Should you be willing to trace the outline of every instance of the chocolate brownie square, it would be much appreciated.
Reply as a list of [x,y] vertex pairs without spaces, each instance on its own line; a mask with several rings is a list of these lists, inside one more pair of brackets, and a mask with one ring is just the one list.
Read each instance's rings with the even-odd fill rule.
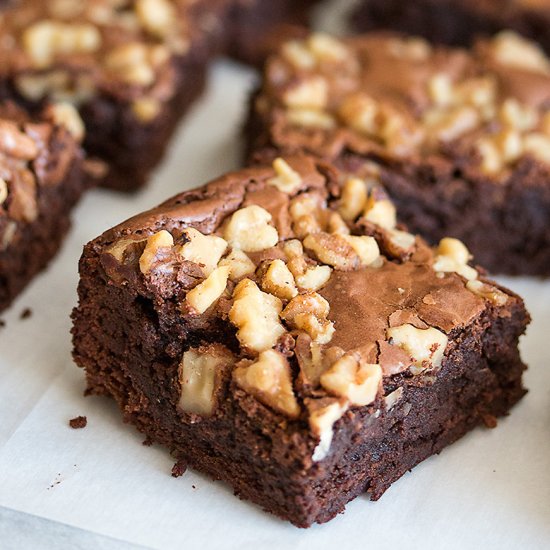
[[71,209],[84,191],[93,181],[90,165],[86,166],[79,142],[83,135],[82,122],[74,108],[65,104],[50,105],[41,114],[33,117],[11,103],[0,103],[0,312],[6,308],[38,272],[44,268],[57,251],[69,228]]
[[550,1],[545,0],[409,0],[405,2],[401,0],[362,0],[352,17],[352,25],[358,31],[377,30],[390,30],[422,36],[434,42],[452,45],[469,45],[481,35],[492,35],[502,30],[510,29],[539,43],[548,53],[550,49]]
[[448,235],[464,241],[481,265],[493,272],[550,276],[550,61],[538,46],[508,31],[478,43],[471,51],[432,46],[423,39],[377,33],[340,41],[325,35],[313,35],[306,40],[289,42],[266,65],[261,88],[253,99],[247,130],[251,160],[264,162],[281,154],[310,153],[352,171],[374,163],[379,171],[374,177],[383,183],[397,206],[401,221],[433,243]]
[[393,205],[367,174],[352,176],[312,157],[279,157],[270,165],[234,172],[198,189],[188,191],[105,232],[86,246],[80,262],[79,304],[73,313],[74,360],[86,371],[88,393],[111,395],[127,420],[152,440],[166,446],[177,460],[176,475],[189,466],[230,484],[238,495],[301,527],[328,521],[344,509],[346,503],[365,491],[377,500],[393,482],[419,462],[442,449],[481,423],[492,424],[524,395],[521,379],[524,368],[516,345],[529,320],[521,298],[485,278],[470,264],[467,248],[456,239],[443,239],[434,250],[397,224]]

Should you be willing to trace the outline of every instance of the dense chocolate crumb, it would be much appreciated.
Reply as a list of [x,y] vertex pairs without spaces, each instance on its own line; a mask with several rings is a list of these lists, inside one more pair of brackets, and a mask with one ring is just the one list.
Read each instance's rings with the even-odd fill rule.
[[0,328],[4,328],[6,325],[6,321],[2,320],[0,320]]
[[31,317],[33,313],[32,309],[27,307],[28,308],[23,309],[20,315],[20,320],[25,320]]
[[85,416],[77,416],[69,421],[70,428],[77,429],[85,428],[87,424],[87,417]]
[[176,478],[180,477],[186,472],[187,468],[187,464],[185,461],[179,460],[179,461],[175,463],[172,469],[171,473],[172,477]]

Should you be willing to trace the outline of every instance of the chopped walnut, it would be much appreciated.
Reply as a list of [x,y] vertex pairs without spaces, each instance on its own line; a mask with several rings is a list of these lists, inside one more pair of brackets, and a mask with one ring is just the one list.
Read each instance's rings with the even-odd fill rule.
[[8,187],[6,181],[2,178],[0,176],[0,205],[2,205],[6,200],[8,196]]
[[325,78],[318,76],[311,76],[304,79],[288,88],[283,96],[283,100],[286,106],[292,108],[302,108],[323,110],[327,105],[328,99],[328,84]]
[[140,271],[144,274],[146,274],[150,272],[158,258],[159,252],[170,248],[175,244],[172,236],[167,230],[161,230],[147,238],[146,245],[144,250],[139,260]]
[[466,288],[475,294],[489,301],[496,306],[504,306],[508,301],[508,295],[506,294],[496,287],[477,280],[471,280],[466,283]]
[[210,275],[217,265],[227,248],[227,242],[223,239],[214,235],[205,235],[194,228],[188,228],[183,231],[183,237],[188,240],[176,250],[182,258],[197,264],[201,266],[206,276]]
[[387,411],[391,410],[402,398],[404,391],[403,387],[400,387],[392,392],[386,395],[384,399]]
[[63,127],[79,142],[83,141],[85,134],[85,126],[76,108],[72,104],[64,102],[51,105],[48,109],[48,114],[50,114],[54,123]]
[[550,163],[550,136],[540,133],[531,133],[533,134],[526,135],[523,140],[523,152],[530,155],[541,162]]
[[303,242],[304,247],[312,251],[321,262],[340,270],[353,270],[358,268],[360,264],[360,259],[355,249],[350,242],[346,239],[344,235],[334,234],[330,234],[321,232],[307,235]]
[[216,385],[220,372],[234,364],[235,359],[231,352],[221,345],[213,345],[196,348],[192,348],[184,353],[180,364],[179,377],[181,388],[179,407],[185,412],[207,417],[213,414],[216,404],[215,399]]
[[334,128],[336,125],[336,121],[333,116],[326,112],[313,109],[301,108],[287,109],[286,118],[291,125],[306,128],[329,130]]
[[382,378],[382,370],[380,365],[364,363],[351,355],[344,355],[325,372],[321,376],[321,385],[329,392],[335,395],[346,398],[352,405],[361,406],[365,406],[371,404],[375,399],[381,384]]
[[42,20],[28,27],[23,34],[23,46],[33,65],[38,68],[45,68],[52,64],[57,55],[63,55],[96,52],[101,46],[101,35],[95,26],[85,23],[64,23],[51,20]]
[[131,107],[138,120],[143,123],[149,123],[155,119],[160,114],[162,107],[161,102],[157,99],[150,97],[142,97],[133,101]]
[[139,20],[142,26],[150,33],[160,37],[165,37],[172,31],[177,21],[176,14],[173,4],[168,0],[136,0],[135,9]]
[[274,246],[278,243],[279,237],[276,228],[268,224],[272,218],[271,214],[259,206],[252,205],[236,211],[231,217],[224,230],[224,239],[234,248],[240,249],[246,252],[257,252]]
[[218,267],[211,272],[206,279],[187,293],[186,298],[186,304],[195,312],[199,314],[203,313],[217,301],[222,295],[226,288],[229,275],[229,267]]
[[356,253],[359,258],[361,266],[366,266],[374,264],[380,258],[380,251],[376,240],[372,237],[368,236],[364,236],[342,235],[345,240],[349,243]]
[[514,98],[508,98],[501,104],[499,111],[499,119],[504,125],[519,131],[522,132],[534,129],[537,125],[539,117],[535,109],[528,105],[524,105]]
[[312,53],[304,42],[292,40],[287,42],[283,45],[281,50],[283,57],[293,65],[296,69],[312,69],[316,64],[316,60]]
[[390,344],[397,346],[410,355],[411,365],[417,369],[411,368],[411,372],[415,374],[429,368],[439,368],[442,362],[447,344],[448,338],[444,333],[432,327],[425,329],[419,329],[410,324],[406,324],[399,326],[387,329],[387,337]]
[[387,199],[377,199],[372,193],[367,200],[363,212],[363,217],[368,221],[377,225],[378,225],[384,229],[393,230],[396,226],[396,211],[395,207],[391,201]]
[[150,85],[154,82],[155,76],[155,64],[162,64],[169,54],[167,50],[161,45],[153,46],[148,46],[139,42],[128,42],[113,49],[105,56],[105,67],[127,84],[145,87]]
[[255,397],[261,402],[278,412],[291,418],[297,418],[300,414],[300,408],[294,394],[290,367],[286,358],[279,352],[272,350],[265,350],[260,353],[257,361],[235,368],[233,375],[235,382],[243,389]]
[[238,328],[237,337],[242,346],[256,352],[264,351],[273,347],[285,331],[279,319],[279,315],[282,310],[282,303],[280,299],[270,294],[262,292],[254,282],[249,279],[243,279],[236,287],[233,294],[234,303],[229,313],[229,320]]
[[502,64],[511,67],[544,74],[550,73],[550,63],[543,50],[534,42],[530,41],[511,31],[502,31],[493,39],[492,46],[492,50],[496,60]]
[[233,281],[237,281],[254,273],[256,269],[254,262],[242,251],[238,249],[232,249],[228,255],[221,259],[218,265],[221,267],[226,266],[230,268],[229,278]]
[[339,211],[343,219],[347,221],[353,221],[364,210],[367,203],[368,193],[365,181],[357,177],[349,177],[343,185],[339,208]]
[[300,369],[300,381],[305,385],[315,388],[319,386],[321,375],[334,363],[344,355],[344,351],[340,348],[336,346],[326,348],[322,345],[313,341],[306,333],[300,333],[296,340],[295,353]]
[[476,270],[468,265],[471,256],[465,245],[457,239],[447,237],[441,240],[437,248],[433,269],[437,272],[455,272],[467,279],[472,280],[477,278],[478,274]]
[[309,38],[307,43],[310,51],[317,60],[322,63],[338,63],[346,61],[349,59],[349,50],[343,42],[325,33],[313,33]]
[[329,233],[336,233],[344,235],[349,235],[350,231],[346,223],[342,217],[338,212],[329,212],[327,224],[327,229]]
[[289,211],[292,222],[293,231],[298,238],[305,238],[308,234],[320,232],[325,224],[326,206],[320,196],[306,193],[293,198],[290,204]]
[[369,136],[376,136],[378,129],[378,115],[379,111],[378,102],[366,94],[359,92],[346,97],[340,106],[338,112],[341,118],[347,126],[362,134]]
[[312,431],[320,440],[314,451],[312,457],[313,462],[319,462],[328,456],[333,437],[333,429],[334,425],[344,414],[348,408],[348,404],[346,400],[342,399],[338,400],[325,398],[318,400],[309,400],[307,404],[309,411],[309,424]]
[[289,300],[296,296],[298,293],[293,275],[284,262],[280,258],[272,261],[262,278],[261,283],[262,288],[264,291],[274,295],[283,300]]
[[315,292],[308,293],[299,295],[292,299],[281,313],[281,318],[297,329],[305,331],[311,338],[314,342],[322,344],[328,343],[332,338],[334,331],[333,323],[327,319],[330,309],[330,305],[322,296]]
[[432,55],[432,47],[425,39],[418,37],[408,37],[406,38],[396,38],[389,42],[388,47],[391,53],[397,58],[408,59],[412,61],[425,61]]
[[284,250],[287,256],[288,260],[287,266],[293,275],[298,288],[302,290],[316,291],[323,287],[329,280],[333,270],[328,266],[309,266],[305,260],[303,249],[301,242],[297,240],[291,240],[284,243]]
[[4,153],[8,156],[23,160],[33,160],[38,154],[38,148],[34,140],[23,132],[19,130],[18,126],[13,122],[5,120],[0,120],[0,152]]
[[268,184],[274,186],[281,191],[285,193],[291,194],[297,191],[300,187],[302,183],[302,177],[294,170],[291,167],[283,158],[277,158],[273,163],[273,167],[277,176],[268,180]]

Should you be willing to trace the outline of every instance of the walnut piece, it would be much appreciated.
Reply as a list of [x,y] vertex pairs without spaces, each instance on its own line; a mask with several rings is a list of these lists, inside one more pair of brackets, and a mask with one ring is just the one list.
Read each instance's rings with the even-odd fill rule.
[[314,342],[322,344],[328,343],[332,338],[334,331],[333,323],[327,319],[330,309],[329,303],[322,296],[315,292],[308,293],[299,295],[292,299],[281,313],[281,318],[295,328],[306,332]]
[[493,54],[498,62],[506,66],[539,73],[546,74],[550,73],[550,63],[543,50],[534,42],[530,41],[511,31],[502,31],[494,38],[491,46]]
[[24,32],[22,38],[23,46],[29,58],[36,68],[45,68],[52,64],[55,58],[60,55],[83,54],[97,51],[101,45],[101,35],[96,27],[87,23],[64,23],[51,20],[42,20],[28,27]]
[[0,205],[2,205],[6,200],[8,196],[8,187],[6,181],[2,178],[0,176]]
[[312,459],[315,462],[319,462],[328,456],[330,449],[334,433],[333,426],[344,414],[348,408],[348,403],[344,400],[333,400],[324,405],[312,406],[311,403],[315,401],[329,401],[325,399],[322,400],[310,400],[308,404],[310,410],[309,419],[309,425],[313,433],[319,438],[319,442],[313,452]]
[[326,285],[329,280],[333,270],[328,266],[309,266],[305,260],[303,249],[301,242],[297,240],[285,241],[284,248],[285,254],[287,255],[288,261],[287,265],[293,276],[297,286],[301,290],[312,291],[316,291]]
[[368,221],[388,230],[393,230],[396,226],[396,208],[390,200],[386,199],[377,199],[372,193],[366,201],[363,213],[363,217]]
[[136,0],[135,10],[141,25],[150,33],[162,38],[168,35],[173,29],[177,21],[177,15],[173,4],[168,0]]
[[19,129],[17,125],[13,122],[5,120],[0,120],[0,152],[4,153],[8,156],[23,160],[33,160],[38,154],[38,148],[34,140]]
[[489,301],[496,306],[504,306],[508,301],[508,295],[496,287],[477,280],[471,280],[466,283],[466,288],[475,294]]
[[192,348],[184,353],[180,364],[179,377],[181,388],[179,407],[185,412],[207,417],[212,415],[215,409],[215,394],[217,378],[219,373],[233,364],[235,360],[231,352],[221,345],[213,345],[197,348]]
[[158,258],[159,252],[170,248],[175,244],[172,236],[167,230],[162,230],[150,236],[147,239],[145,248],[139,260],[140,271],[144,274],[146,274],[150,272]]
[[360,260],[358,255],[351,243],[347,241],[344,235],[336,234],[330,234],[323,232],[316,233],[307,235],[303,242],[304,247],[312,251],[319,261],[340,270],[347,271],[353,270],[358,268],[360,264]]
[[255,272],[256,268],[255,264],[252,261],[244,252],[238,249],[232,249],[227,256],[221,259],[218,265],[221,267],[226,266],[230,268],[229,278],[233,281],[237,281]]
[[283,100],[286,106],[292,108],[302,108],[322,110],[327,106],[328,100],[328,84],[325,78],[318,76],[309,76],[298,82],[293,84],[287,89],[283,95]]
[[279,315],[282,310],[282,303],[280,299],[270,294],[262,292],[254,282],[249,279],[243,279],[235,288],[233,295],[234,302],[229,314],[230,321],[238,328],[237,337],[242,346],[253,351],[260,352],[272,348],[285,331],[279,319]]
[[300,379],[303,384],[315,388],[319,386],[321,375],[334,363],[344,355],[344,351],[340,348],[336,346],[325,348],[322,345],[312,341],[308,335],[304,333],[300,333],[296,340],[295,353],[300,369]]
[[279,259],[271,261],[267,270],[262,278],[261,285],[264,291],[274,295],[283,300],[290,300],[298,294],[293,275],[284,262]]
[[274,186],[282,192],[289,194],[292,194],[298,190],[302,183],[302,177],[294,170],[291,167],[283,158],[277,158],[273,163],[273,169],[275,170],[276,176],[268,180],[268,184]]
[[446,237],[441,240],[437,248],[433,269],[437,272],[455,272],[469,280],[473,280],[477,278],[478,274],[476,270],[468,265],[471,256],[465,245],[458,239]]
[[187,293],[186,298],[187,305],[195,312],[199,314],[203,313],[217,301],[222,295],[226,288],[229,275],[229,267],[219,267],[213,270],[204,281],[199,284]]
[[432,327],[425,329],[419,329],[409,324],[404,324],[399,326],[387,329],[386,333],[390,344],[397,346],[410,355],[411,365],[417,369],[411,368],[411,372],[415,374],[429,368],[439,368],[442,362],[447,344],[448,338],[444,333]]
[[224,229],[224,239],[234,248],[240,249],[246,252],[258,252],[276,245],[279,239],[277,229],[269,224],[272,218],[269,212],[257,205],[253,205],[237,210],[231,217]]
[[368,193],[365,181],[357,177],[351,177],[346,180],[343,186],[340,200],[339,211],[344,220],[351,221],[355,219],[364,209],[367,203]]
[[335,395],[346,398],[352,405],[361,406],[365,406],[371,404],[375,399],[381,384],[382,378],[382,370],[379,364],[370,364],[362,362],[352,355],[345,355],[331,366],[320,378],[321,384],[326,390]]
[[131,107],[138,120],[143,123],[149,123],[155,119],[160,114],[162,107],[161,102],[157,99],[150,97],[142,97],[132,101]]
[[234,380],[241,388],[255,397],[261,402],[288,417],[297,418],[300,414],[300,408],[293,391],[290,367],[286,358],[279,352],[272,350],[265,350],[260,353],[257,361],[244,366],[238,366],[233,372]]
[[48,113],[55,124],[62,126],[79,142],[83,141],[85,134],[85,126],[76,108],[72,104],[65,102],[60,103],[56,103],[48,107]]
[[214,235],[205,235],[194,228],[189,227],[183,231],[183,235],[187,241],[176,250],[182,258],[197,264],[201,266],[203,271],[206,276],[210,275],[217,265],[227,248],[227,242],[223,239]]

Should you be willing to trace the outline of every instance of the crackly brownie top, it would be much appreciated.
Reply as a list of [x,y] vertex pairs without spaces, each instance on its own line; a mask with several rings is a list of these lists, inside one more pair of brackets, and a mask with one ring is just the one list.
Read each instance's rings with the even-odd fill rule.
[[40,199],[43,189],[61,185],[76,158],[80,159],[82,155],[79,144],[84,132],[83,124],[74,108],[67,104],[51,104],[37,117],[31,117],[20,108],[11,103],[0,103],[0,252],[8,248],[17,237],[19,229],[36,220],[40,212]]
[[[487,308],[504,308],[511,295],[480,278],[464,245],[455,239],[443,239],[435,250],[397,225],[394,208],[367,167],[361,176],[349,176],[324,163],[305,156],[277,158],[271,166],[253,168],[228,175],[204,187],[183,194],[108,231],[89,246],[99,255],[102,272],[110,285],[119,285],[150,300],[158,312],[158,320],[173,337],[185,326],[185,337],[194,344],[182,354],[180,370],[181,408],[186,413],[203,417],[219,414],[216,389],[223,375],[232,377],[233,387],[291,420],[307,414],[312,431],[321,438],[313,460],[321,460],[327,453],[334,423],[351,407],[369,406],[383,397],[382,380],[400,376],[422,382],[424,376],[433,379],[453,345],[453,336],[478,318]],[[387,408],[392,406],[404,390],[385,396]]]
[[262,88],[255,102],[255,110],[271,144],[283,151],[307,151],[333,160],[346,151],[393,161],[424,162],[451,162],[472,175],[501,181],[522,163],[534,163],[546,172],[550,163],[550,61],[538,46],[510,32],[503,32],[492,39],[479,42],[471,51],[432,46],[422,39],[384,33],[375,33],[352,39],[340,40],[316,33],[303,41],[289,41],[267,64]]
[[3,10],[0,20],[0,73],[13,79],[14,87],[27,99],[36,100],[48,95],[54,99],[69,99],[74,103],[84,103],[100,92],[132,102],[135,113],[146,121],[154,118],[160,103],[174,93],[175,80],[172,59],[187,54],[195,35],[206,31],[217,24],[213,17],[203,15],[191,17],[202,4],[196,0],[19,0]]

